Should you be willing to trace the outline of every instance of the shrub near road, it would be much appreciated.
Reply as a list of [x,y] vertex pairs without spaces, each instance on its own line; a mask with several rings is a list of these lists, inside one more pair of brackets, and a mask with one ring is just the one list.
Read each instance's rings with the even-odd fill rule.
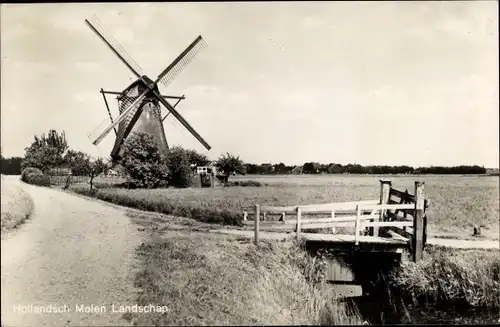
[[26,192],[12,184],[12,181],[2,175],[1,194],[1,232],[3,233],[16,227],[29,218],[32,213],[34,206],[32,199]]
[[21,176],[21,180],[29,184],[31,184],[41,186],[50,186],[50,177],[44,174],[41,170],[37,168],[27,167],[22,171]]

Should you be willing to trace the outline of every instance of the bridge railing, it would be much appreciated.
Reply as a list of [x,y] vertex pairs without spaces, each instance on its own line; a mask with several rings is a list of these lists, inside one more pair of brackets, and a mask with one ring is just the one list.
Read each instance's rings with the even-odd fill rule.
[[[361,236],[386,236],[408,242],[414,253],[416,260],[421,257],[421,253],[425,244],[426,234],[425,210],[428,204],[424,198],[422,182],[415,182],[415,195],[393,189],[390,181],[381,180],[381,193],[380,200],[371,200],[335,203],[288,206],[256,206],[244,208],[244,219],[243,223],[254,227],[256,244],[258,243],[260,231],[289,232],[295,232],[298,239],[303,230],[330,229],[335,235],[335,228],[353,228],[355,246],[364,241],[369,242],[371,238]],[[278,215],[279,220],[271,220],[267,218]],[[253,215],[253,221],[247,219]]]

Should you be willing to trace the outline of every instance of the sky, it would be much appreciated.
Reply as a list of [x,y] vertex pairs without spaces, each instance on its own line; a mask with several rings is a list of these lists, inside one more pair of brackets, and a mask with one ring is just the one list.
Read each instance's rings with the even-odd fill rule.
[[[214,159],[227,152],[237,155],[246,162],[300,164],[310,161],[326,163],[418,166],[476,164],[494,168],[499,167],[498,1],[406,2],[259,2],[60,4],[1,4],[1,147],[3,156],[22,156],[34,137],[53,129],[65,131],[70,147],[97,156],[109,156],[115,136],[110,134],[96,147],[86,135],[109,120],[99,89],[121,91],[133,81],[133,75],[83,21],[96,14],[108,31],[153,80],[197,35],[202,35],[208,46],[166,87],[159,85],[162,94],[187,96],[176,109],[213,148],[208,152],[171,114],[164,123],[168,144],[194,149]],[[113,115],[118,116],[116,99],[108,98]]]

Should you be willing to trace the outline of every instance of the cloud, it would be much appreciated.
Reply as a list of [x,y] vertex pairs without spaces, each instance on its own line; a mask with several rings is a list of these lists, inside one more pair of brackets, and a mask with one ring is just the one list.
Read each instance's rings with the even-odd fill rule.
[[32,25],[31,27],[26,24],[18,24],[17,26],[13,27],[12,25],[8,24],[2,24],[2,35],[1,40],[3,45],[4,44],[8,43],[12,40],[16,40],[17,41],[21,39],[23,39],[29,36],[29,35],[33,35],[36,31],[36,30]]
[[17,62],[8,63],[9,70],[14,71],[20,73],[26,77],[29,75],[24,75],[24,71],[25,72],[30,75],[35,76],[42,76],[50,74],[56,71],[56,67],[51,64],[46,62],[22,61],[15,61]]
[[218,87],[213,85],[197,84],[198,85],[193,85],[189,87],[185,90],[186,96],[187,97],[191,96],[194,97],[208,96],[212,97],[217,96],[221,93],[219,88]]
[[316,96],[310,94],[298,93],[290,93],[285,95],[284,95],[282,99],[281,100],[282,105],[286,107],[300,108],[304,108],[309,110],[311,106],[315,105],[316,101]]
[[254,102],[254,97],[245,92],[237,92],[229,95],[226,102],[231,105],[241,105],[248,104]]
[[100,64],[96,62],[88,61],[78,61],[73,64],[73,67],[77,72],[82,73],[96,72],[100,70]]
[[89,99],[95,98],[97,93],[98,92],[93,92],[88,91],[84,92],[80,92],[74,95],[73,98],[76,102],[88,103],[89,101]]
[[335,26],[327,21],[326,20],[311,16],[307,17],[305,17],[301,22],[300,24],[301,28],[305,30],[320,29],[331,29],[335,28]]
[[394,94],[394,90],[391,86],[387,85],[384,85],[384,86],[377,88],[371,91],[370,94],[373,97],[381,99],[382,98],[387,98]]
[[264,73],[260,73],[256,76],[260,79],[266,79],[268,76],[268,74]]

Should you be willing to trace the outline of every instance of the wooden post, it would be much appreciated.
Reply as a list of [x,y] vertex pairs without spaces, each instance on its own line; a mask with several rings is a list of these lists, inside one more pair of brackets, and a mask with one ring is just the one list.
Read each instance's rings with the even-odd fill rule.
[[245,209],[243,219],[245,221],[247,221],[248,215],[248,213]]
[[267,216],[267,212],[263,212],[263,221],[266,221],[267,219],[266,220]]
[[412,244],[413,252],[413,261],[415,262],[419,261],[422,257],[423,251],[424,227],[423,219],[424,213],[425,202],[424,193],[424,182],[416,181],[415,184],[415,207],[414,211],[413,234]]
[[296,209],[297,215],[296,232],[296,236],[298,241],[300,239],[301,227],[301,211],[300,207],[297,207]]
[[255,237],[255,245],[258,245],[259,237],[259,232],[260,214],[260,208],[258,204],[256,204],[255,207],[255,216],[254,220],[255,234],[254,239]]
[[[389,199],[391,186],[391,181],[387,180],[380,180],[381,185],[380,198],[380,204],[387,204]],[[372,236],[380,236],[379,233],[379,227],[371,227],[368,233]],[[379,220],[380,222],[384,221],[385,213],[386,210],[381,209],[380,212]]]
[[282,215],[281,219],[285,224],[286,220],[286,212],[283,212]]
[[359,245],[359,238],[358,240],[360,229],[360,223],[361,209],[360,205],[357,205],[356,208],[356,213],[355,230],[355,245]]
[[[402,201],[402,203],[411,203],[411,201],[408,201],[408,196],[409,194],[407,188],[405,191],[405,201]],[[406,220],[407,216],[408,216],[406,211],[403,211],[403,216]],[[407,227],[405,227],[407,226],[403,227],[403,231],[405,232],[407,231]]]
[[[331,213],[331,218],[334,219],[335,217],[335,212],[333,209]],[[332,234],[335,234],[336,231],[335,227],[332,227]]]

